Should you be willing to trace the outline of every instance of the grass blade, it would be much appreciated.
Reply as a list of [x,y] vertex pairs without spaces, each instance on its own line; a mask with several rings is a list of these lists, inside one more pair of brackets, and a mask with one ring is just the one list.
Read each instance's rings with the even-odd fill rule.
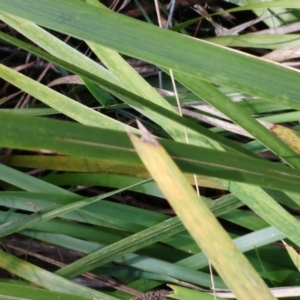
[[[130,133],[130,138],[141,158],[156,182],[187,229],[225,282],[232,290],[239,299],[274,299],[263,281],[246,259],[238,250],[231,240],[204,203],[195,193],[191,186],[187,183],[181,172],[158,142],[144,129],[142,140]],[[243,282],[242,287],[239,282]]]

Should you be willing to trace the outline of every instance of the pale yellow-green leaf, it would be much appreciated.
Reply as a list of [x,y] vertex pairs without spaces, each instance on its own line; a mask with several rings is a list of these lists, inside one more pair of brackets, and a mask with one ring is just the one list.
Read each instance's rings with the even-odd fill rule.
[[161,145],[152,137],[148,131],[142,129],[143,134],[141,139],[129,133],[129,136],[140,157],[164,195],[191,235],[210,261],[219,274],[228,286],[234,292],[238,299],[274,299],[272,295],[261,278],[247,260],[242,253],[240,253],[228,235],[221,226],[200,197],[198,197],[193,189],[186,180],[181,172]]
[[283,240],[283,244],[284,244],[287,251],[290,257],[298,270],[300,271],[300,255],[296,252],[294,248],[290,246],[286,243]]

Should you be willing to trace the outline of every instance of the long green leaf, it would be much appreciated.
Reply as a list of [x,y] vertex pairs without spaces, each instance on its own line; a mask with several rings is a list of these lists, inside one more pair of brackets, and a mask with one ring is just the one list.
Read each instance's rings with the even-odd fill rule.
[[274,49],[280,49],[286,47],[299,47],[300,43],[300,36],[295,34],[249,34],[245,35],[225,36],[205,39],[209,42],[225,46],[234,47],[259,48]]
[[[112,192],[106,193],[102,195],[77,201],[63,206],[59,205],[51,206],[41,211],[35,212],[34,214],[25,217],[14,222],[11,222],[0,225],[0,238],[7,235],[24,229],[29,228],[35,225],[46,221],[69,212],[94,203],[111,196],[122,191],[127,190],[127,186],[126,188],[117,190]],[[133,187],[142,183],[138,183],[131,186]]]
[[259,141],[280,157],[289,163],[294,168],[300,169],[300,159],[292,149],[285,143],[276,136],[270,133],[271,132],[227,97],[209,83],[197,80],[195,78],[178,73],[175,73],[175,77],[182,83],[202,98],[227,116],[232,121],[250,133]]
[[[181,280],[209,287],[211,284],[211,279],[209,274],[175,265],[169,262],[144,256],[140,256],[135,254],[128,254],[123,257],[121,257],[115,260],[118,264],[126,265],[143,270],[160,274],[165,274]],[[64,236],[63,239],[60,236],[47,233],[48,232],[40,232],[34,231],[26,230],[21,233],[27,236],[38,239],[43,240],[50,243],[64,247],[67,243],[69,249],[73,249],[85,253],[90,253],[99,249],[99,244],[80,240],[69,237]],[[222,280],[218,276],[214,276],[214,281],[216,286],[220,288],[225,288],[226,286]]]
[[117,300],[117,298],[110,296],[95,290],[90,289],[78,284],[72,282],[54,274],[43,269],[33,265],[27,262],[2,251],[0,251],[0,267],[18,276],[36,284],[45,288],[51,290],[64,293],[92,297],[95,299],[104,300]]
[[73,278],[83,273],[94,269],[99,266],[103,265],[117,258],[125,255],[152,244],[176,234],[179,232],[184,230],[184,228],[176,216],[175,218],[170,219],[142,231],[122,240],[93,253],[57,271],[56,270],[56,274],[62,276],[62,277]]
[[12,299],[17,300],[46,300],[50,299],[55,300],[91,300],[91,298],[87,296],[81,296],[55,292],[42,289],[35,288],[24,286],[20,284],[16,284],[6,283],[0,282],[0,298]]
[[[96,112],[49,88],[44,86],[25,76],[0,64],[0,77],[13,84],[45,103],[72,118],[86,125],[108,128],[111,128],[122,131],[126,128],[122,124]],[[182,140],[183,135],[181,130],[181,126],[185,126],[193,136],[199,140],[200,136],[207,145],[214,145],[215,148],[220,148],[219,144],[223,145],[225,149],[232,149],[250,156],[251,153],[222,137],[189,120],[183,118],[176,113],[149,101],[122,88],[108,82],[102,80],[102,84],[116,95],[120,95],[124,97],[137,109],[145,110],[146,107],[158,114],[174,121],[178,123],[175,128],[171,128],[170,131],[175,137],[177,136]],[[101,78],[98,78],[97,83],[101,82]]]
[[[79,155],[87,158],[96,158],[101,160],[102,164],[106,163],[106,170],[109,171],[109,166],[108,161],[131,168],[143,175],[144,170],[135,152],[126,137],[125,133],[64,122],[34,117],[30,117],[0,112],[0,141],[3,146],[29,150],[44,149],[61,152],[66,154]],[[174,158],[178,165],[187,173],[197,173],[205,175],[239,181],[245,183],[249,182],[268,187],[278,189],[287,189],[292,191],[299,192],[299,172],[284,166],[280,166],[263,160],[249,158],[235,154],[226,154],[227,159],[225,161],[220,155],[222,152],[200,148],[196,146],[188,145],[165,140],[162,140],[162,143]],[[63,133],[61,130],[62,126],[64,129]],[[201,156],[198,154],[201,149]],[[24,127],[19,125],[24,123]],[[32,135],[33,130],[36,134]]]
[[[298,84],[299,75],[296,71],[227,49],[205,42],[197,40],[152,26],[106,10],[78,1],[41,0],[37,6],[35,0],[29,0],[25,3],[21,0],[12,0],[8,2],[0,2],[0,10],[29,20],[38,24],[70,35],[106,46],[125,54],[139,58],[167,68],[192,75],[223,86],[229,86],[240,91],[261,97],[299,109],[300,105],[298,99],[300,88]],[[292,7],[296,6],[294,1]]]
[[[41,191],[55,193],[65,195],[71,194],[71,193],[61,188],[40,180],[29,175],[13,169],[2,164],[0,164],[0,180],[11,184],[15,186],[28,191],[37,192]],[[75,193],[74,196],[76,197]]]

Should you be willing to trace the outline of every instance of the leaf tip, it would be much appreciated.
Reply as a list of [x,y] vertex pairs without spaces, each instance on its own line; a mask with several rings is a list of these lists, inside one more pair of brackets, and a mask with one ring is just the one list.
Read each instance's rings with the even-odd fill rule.
[[159,146],[159,144],[157,140],[154,137],[146,128],[139,120],[137,120],[137,124],[139,129],[140,129],[142,135],[141,138],[142,142],[151,144],[155,146]]

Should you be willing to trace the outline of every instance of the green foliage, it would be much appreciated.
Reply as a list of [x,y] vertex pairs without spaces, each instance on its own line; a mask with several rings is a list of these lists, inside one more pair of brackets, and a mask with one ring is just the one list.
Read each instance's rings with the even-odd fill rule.
[[[270,244],[288,238],[296,247],[300,247],[300,223],[292,212],[299,210],[300,201],[299,176],[299,133],[274,123],[295,121],[299,119],[299,72],[281,65],[221,46],[246,47],[261,49],[280,49],[286,47],[298,47],[298,35],[261,35],[247,34],[210,38],[205,41],[191,38],[173,31],[185,28],[195,20],[180,24],[169,31],[110,11],[97,1],[52,0],[0,1],[0,19],[29,40],[0,33],[1,40],[54,64],[62,74],[76,74],[62,83],[68,85],[66,89],[52,88],[3,64],[0,65],[0,77],[22,91],[40,101],[33,107],[26,106],[22,109],[0,108],[0,147],[15,149],[5,165],[0,165],[1,182],[0,203],[3,208],[0,212],[0,237],[15,233],[87,255],[68,265],[55,265],[61,269],[47,270],[8,253],[1,252],[0,267],[36,286],[23,286],[16,282],[0,283],[1,296],[21,297],[26,294],[27,299],[78,299],[129,299],[168,283],[173,283],[175,293],[168,297],[175,299],[214,299],[211,294],[193,290],[200,287],[211,288],[213,279],[215,288],[227,288],[229,276],[210,275],[208,259],[201,250],[201,233],[214,223],[202,217],[193,229],[183,226],[197,208],[178,202],[183,214],[172,218],[166,214],[111,201],[126,191],[138,198],[150,199],[144,204],[152,209],[155,203],[165,200],[157,184],[150,179],[151,167],[145,167],[128,137],[127,132],[141,133],[132,125],[137,117],[160,138],[160,142],[191,184],[217,189],[227,194],[217,200],[201,197],[214,216],[226,221],[225,228],[229,224],[229,235],[238,248],[228,253],[228,257],[238,251],[242,252],[258,273],[270,287],[295,286],[299,276],[286,251]],[[158,92],[151,81],[140,76],[125,60],[128,56],[154,64],[164,71],[165,86],[171,85],[171,72],[175,78],[181,102],[192,106],[196,113],[202,112],[206,117],[211,117],[216,127],[209,128],[176,113],[174,95],[165,97]],[[231,11],[251,9],[271,28],[298,21],[299,4],[294,1],[265,2],[253,4],[239,2],[240,7]],[[110,275],[123,283],[119,285],[110,283],[114,290],[100,292],[73,282],[69,279],[90,271],[93,276]],[[60,34],[67,34],[84,41],[93,52],[94,60],[60,40]],[[102,186],[106,190],[97,196],[81,195],[79,190],[84,186]],[[209,248],[219,249],[221,238],[205,237],[205,254]],[[25,173],[23,168],[50,170],[39,178]],[[167,184],[168,172],[154,162],[155,171]],[[248,139],[238,139],[231,131],[229,125],[235,124]],[[257,154],[271,150],[278,162],[268,161]],[[204,103],[208,103],[222,113],[202,110]],[[244,285],[237,278],[233,278],[232,290]],[[241,98],[256,98],[252,101],[234,102],[236,94]],[[253,290],[263,299],[272,299],[272,295]],[[272,20],[264,19],[270,12],[269,7],[273,7]],[[21,254],[32,256],[29,245]],[[83,92],[82,101],[76,101],[78,90]],[[175,196],[181,195],[176,188],[168,187]],[[220,126],[220,119],[229,121],[225,127]],[[217,271],[221,262],[211,261]],[[182,197],[193,198],[192,191]],[[177,186],[184,186],[182,177]]]

